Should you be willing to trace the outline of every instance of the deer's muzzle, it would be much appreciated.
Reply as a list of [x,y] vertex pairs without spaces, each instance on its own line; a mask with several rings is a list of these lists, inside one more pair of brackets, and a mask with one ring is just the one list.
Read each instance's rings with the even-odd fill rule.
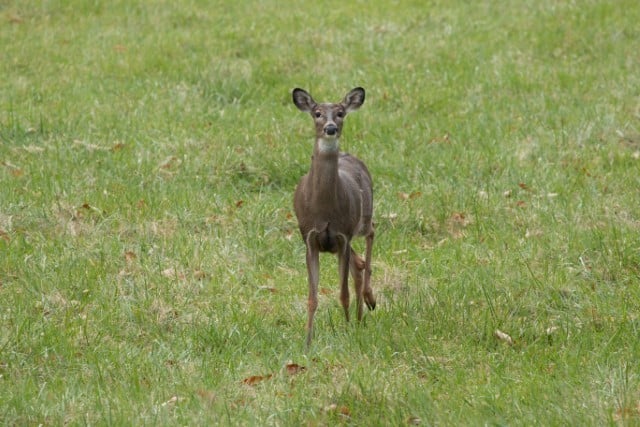
[[324,129],[325,134],[331,136],[333,136],[337,134],[338,130],[337,126],[334,124],[327,124]]

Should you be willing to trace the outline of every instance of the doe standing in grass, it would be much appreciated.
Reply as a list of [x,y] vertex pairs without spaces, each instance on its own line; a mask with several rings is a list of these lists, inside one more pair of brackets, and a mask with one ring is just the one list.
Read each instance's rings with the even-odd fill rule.
[[[339,151],[339,141],[345,116],[361,107],[365,99],[365,90],[359,87],[350,91],[340,103],[316,103],[307,91],[297,88],[293,90],[293,102],[301,111],[309,113],[314,120],[316,137],[310,171],[301,178],[294,195],[294,207],[301,234],[306,246],[306,258],[309,286],[307,334],[306,343],[308,348],[312,340],[314,316],[318,305],[319,252],[337,253],[339,263],[340,299],[347,320],[349,320],[349,299],[348,276],[350,271],[355,283],[357,319],[362,320],[364,301],[371,310],[375,308],[376,302],[370,283],[371,271],[371,259],[374,231],[372,219],[373,209],[372,180],[366,165],[356,157]],[[365,236],[366,253],[364,261],[352,248],[351,241],[354,236]]]

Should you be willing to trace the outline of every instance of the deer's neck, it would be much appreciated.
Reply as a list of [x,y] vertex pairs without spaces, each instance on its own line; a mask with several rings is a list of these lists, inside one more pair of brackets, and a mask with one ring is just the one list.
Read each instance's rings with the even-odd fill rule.
[[310,176],[312,187],[312,202],[315,206],[328,208],[334,205],[337,199],[340,183],[338,166],[339,146],[337,139],[328,140],[322,139],[318,139],[315,145]]

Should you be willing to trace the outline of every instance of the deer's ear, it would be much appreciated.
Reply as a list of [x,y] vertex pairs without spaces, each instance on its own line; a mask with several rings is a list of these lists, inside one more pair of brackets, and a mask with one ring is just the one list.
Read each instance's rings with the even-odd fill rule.
[[296,105],[298,109],[304,112],[310,112],[317,105],[309,93],[304,90],[299,88],[295,88],[292,93],[293,103]]
[[356,110],[361,107],[364,102],[365,98],[365,91],[362,87],[358,87],[351,90],[345,97],[342,103],[347,113]]

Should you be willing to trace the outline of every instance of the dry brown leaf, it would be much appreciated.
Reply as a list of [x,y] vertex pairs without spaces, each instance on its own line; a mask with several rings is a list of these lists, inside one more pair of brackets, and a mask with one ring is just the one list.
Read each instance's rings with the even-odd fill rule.
[[454,212],[450,217],[450,222],[458,224],[464,226],[468,225],[470,221],[463,212]]
[[243,200],[239,200],[235,202],[235,207],[238,208],[242,207],[244,203],[244,201]]
[[351,415],[350,409],[347,406],[343,405],[339,407],[339,410],[340,414],[346,417],[350,417]]
[[324,410],[326,412],[336,412],[343,416],[348,417],[352,416],[351,415],[350,409],[345,405],[338,405],[334,403],[325,407]]
[[137,255],[132,251],[125,251],[124,255],[126,263],[129,264],[130,264],[136,260],[137,259]]
[[332,290],[328,288],[321,287],[319,290],[319,293],[322,295],[330,295],[332,294]]
[[8,233],[5,231],[1,229],[0,230],[0,239],[2,239],[8,242],[10,242],[10,238]]
[[173,167],[176,163],[178,159],[176,158],[178,157],[171,155],[173,156],[169,156],[162,161],[158,166],[161,169],[169,169]]
[[261,376],[263,375],[256,375],[250,376],[246,378],[242,381],[245,385],[254,386],[259,383],[266,380],[270,379],[272,376],[272,374]]
[[295,363],[290,363],[285,366],[286,370],[289,375],[293,375],[301,373],[305,371],[306,367],[299,365]]

